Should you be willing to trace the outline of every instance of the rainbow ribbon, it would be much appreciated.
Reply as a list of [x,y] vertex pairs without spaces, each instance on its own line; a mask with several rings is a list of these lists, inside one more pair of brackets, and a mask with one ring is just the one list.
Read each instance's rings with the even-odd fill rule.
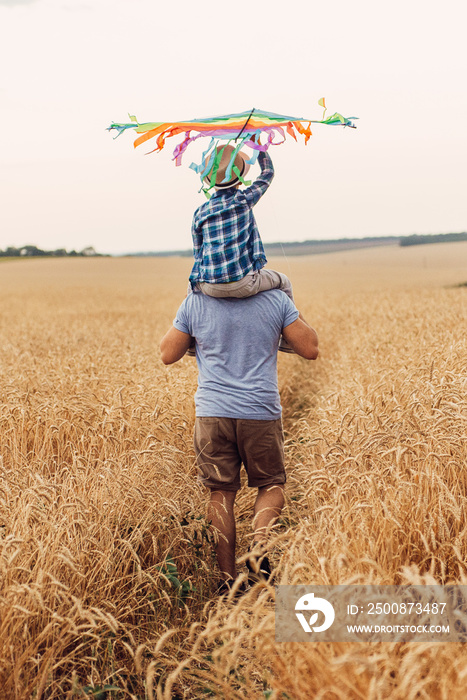
[[[234,143],[235,147],[226,175],[228,176],[237,152],[245,145],[252,149],[253,154],[247,163],[254,164],[260,151],[265,151],[272,145],[278,145],[286,141],[286,133],[297,141],[297,133],[304,136],[305,145],[311,136],[311,124],[341,125],[345,127],[356,128],[351,120],[357,117],[346,118],[337,112],[325,119],[326,105],[323,97],[317,103],[324,108],[322,120],[312,120],[282,115],[257,109],[238,113],[182,122],[155,122],[139,123],[135,116],[129,115],[130,123],[112,123],[106,130],[117,130],[116,138],[128,129],[132,129],[139,135],[134,142],[134,148],[156,137],[156,147],[148,153],[160,152],[164,147],[167,139],[182,134],[185,138],[174,148],[173,159],[177,166],[181,165],[183,155],[191,143],[202,137],[210,137],[210,142],[199,164],[192,163],[190,167],[199,174],[202,183],[212,167],[216,156],[216,149],[221,139]],[[214,186],[212,181],[207,187],[201,187],[207,193]],[[261,135],[265,136],[264,143],[261,143]]]

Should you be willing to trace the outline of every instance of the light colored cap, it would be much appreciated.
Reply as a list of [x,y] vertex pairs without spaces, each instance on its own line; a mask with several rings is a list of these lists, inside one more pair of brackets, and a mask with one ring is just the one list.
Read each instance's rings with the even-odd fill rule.
[[[218,146],[216,150],[218,152],[223,151],[215,179],[215,188],[226,188],[234,186],[239,182],[239,179],[232,168],[230,181],[224,183],[223,181],[225,178],[235,147],[229,144],[225,146]],[[248,155],[240,151],[236,155],[233,165],[237,167],[240,172],[241,177],[244,178],[248,171],[250,166],[247,164]],[[211,171],[206,175],[204,179],[207,184],[210,184],[212,169],[211,167]]]

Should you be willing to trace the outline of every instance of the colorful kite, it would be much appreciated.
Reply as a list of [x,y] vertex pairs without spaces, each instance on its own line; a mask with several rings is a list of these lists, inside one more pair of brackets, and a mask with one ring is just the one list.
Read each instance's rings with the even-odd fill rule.
[[[317,103],[324,108],[322,120],[311,120],[277,114],[256,109],[240,113],[183,122],[161,122],[139,123],[135,116],[129,115],[130,123],[113,123],[107,128],[118,132],[115,138],[128,129],[133,129],[139,135],[134,142],[134,147],[138,146],[155,137],[157,146],[149,153],[163,150],[167,138],[183,134],[185,139],[174,148],[173,157],[177,166],[181,164],[182,158],[188,146],[200,137],[211,137],[209,145],[203,154],[200,164],[192,163],[190,167],[199,174],[203,184],[209,173],[209,182],[202,189],[207,194],[214,185],[217,168],[221,155],[217,150],[220,141],[234,142],[235,146],[227,172],[229,177],[237,153],[246,145],[254,151],[252,157],[247,161],[249,165],[255,164],[259,151],[265,151],[272,145],[278,145],[284,142],[287,134],[297,140],[297,133],[303,135],[306,144],[312,134],[311,123],[355,127],[351,120],[356,117],[346,118],[337,112],[325,119],[326,105],[323,97]],[[265,138],[265,142],[261,143],[262,134]]]

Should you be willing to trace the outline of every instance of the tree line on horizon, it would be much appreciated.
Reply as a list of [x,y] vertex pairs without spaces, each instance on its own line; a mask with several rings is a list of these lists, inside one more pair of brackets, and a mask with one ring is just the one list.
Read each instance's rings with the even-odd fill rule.
[[461,232],[459,233],[433,234],[420,235],[416,234],[405,236],[400,238],[400,246],[409,246],[430,243],[456,242],[465,241],[467,240],[467,232]]
[[323,239],[312,239],[300,242],[288,242],[265,244],[265,247],[269,246],[281,245],[285,248],[294,246],[321,245],[337,244],[352,243],[356,245],[363,243],[373,244],[382,242],[393,243],[397,243],[403,247],[415,245],[435,243],[467,241],[467,232],[462,232],[458,233],[430,234],[413,234],[405,236],[387,236],[355,238]]
[[0,249],[0,257],[42,257],[46,256],[59,257],[89,257],[102,256],[102,254],[97,253],[93,246],[86,247],[78,252],[75,250],[68,251],[63,248],[52,250],[44,250],[32,245],[26,245],[18,248],[10,246],[3,250]]
[[[384,242],[390,244],[398,244],[403,247],[433,243],[454,242],[467,241],[467,232],[458,233],[432,234],[413,234],[405,236],[393,236],[331,239],[313,239],[291,242],[264,243],[265,250],[271,254],[278,245],[288,253],[297,248],[303,249],[303,254],[308,251],[309,247],[314,247],[319,251],[320,247],[346,244],[352,247],[363,247],[381,244]],[[0,257],[109,257],[108,254],[97,253],[93,246],[86,247],[80,251],[73,250],[68,251],[64,248],[52,250],[44,250],[34,245],[26,245],[18,248],[10,246],[4,250],[0,249]],[[192,249],[185,250],[161,251],[152,251],[133,253],[129,253],[129,257],[138,256],[192,256]],[[295,254],[301,254],[295,250]]]

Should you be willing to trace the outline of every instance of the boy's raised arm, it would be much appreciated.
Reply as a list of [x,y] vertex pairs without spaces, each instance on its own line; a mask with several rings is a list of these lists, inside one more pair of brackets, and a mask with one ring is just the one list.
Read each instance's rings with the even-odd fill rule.
[[258,158],[261,169],[261,173],[252,184],[252,185],[245,189],[242,193],[246,198],[250,206],[254,206],[256,204],[266,191],[271,183],[274,176],[274,168],[271,158],[267,152],[260,152]]

